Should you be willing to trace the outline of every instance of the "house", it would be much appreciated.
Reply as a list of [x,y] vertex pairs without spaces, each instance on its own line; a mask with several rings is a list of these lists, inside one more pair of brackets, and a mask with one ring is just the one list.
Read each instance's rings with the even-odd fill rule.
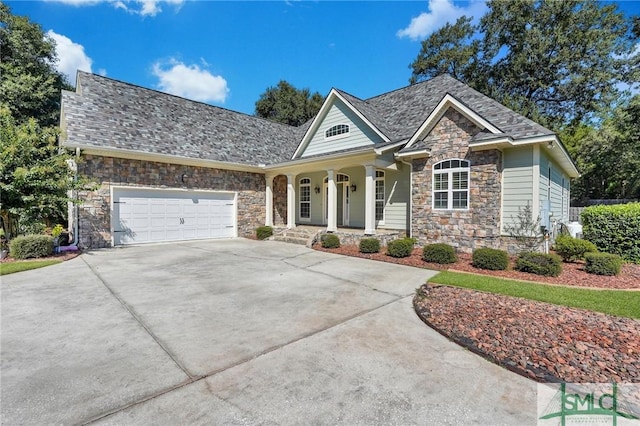
[[505,226],[529,203],[535,217],[541,215],[557,222],[568,222],[570,180],[579,174],[565,148],[552,132],[447,75],[363,100],[338,89],[331,90],[316,117],[300,127],[293,127],[79,71],[75,92],[62,92],[61,123],[61,145],[77,151],[77,172],[99,184],[95,190],[78,193],[81,201],[71,216],[82,247],[95,248],[134,243],[255,235],[255,229],[264,224],[292,228],[302,224],[323,226],[330,233],[353,227],[361,236],[393,231],[415,237],[421,243],[446,242],[467,253],[477,247],[505,247],[509,244]]

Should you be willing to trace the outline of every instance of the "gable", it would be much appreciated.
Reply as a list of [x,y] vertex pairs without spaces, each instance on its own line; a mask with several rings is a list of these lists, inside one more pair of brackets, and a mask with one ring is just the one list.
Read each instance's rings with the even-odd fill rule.
[[307,136],[309,142],[303,148],[299,155],[301,157],[305,157],[330,153],[359,147],[372,146],[377,143],[383,142],[383,139],[368,125],[345,103],[341,100],[336,98],[332,103],[324,115],[318,117],[318,122],[313,133]]

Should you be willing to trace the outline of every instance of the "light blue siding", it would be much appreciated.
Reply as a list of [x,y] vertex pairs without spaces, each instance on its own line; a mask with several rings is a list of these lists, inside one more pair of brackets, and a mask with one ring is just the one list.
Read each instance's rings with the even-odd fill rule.
[[[315,134],[311,138],[308,144],[304,149],[300,156],[304,157],[321,154],[325,154],[346,149],[366,146],[381,142],[382,138],[378,135],[368,126],[342,102],[340,100],[336,100],[320,123]],[[325,138],[325,134],[326,130],[338,124],[346,124],[350,126],[350,132],[346,135],[341,135],[329,138]]]
[[546,154],[542,153],[541,156],[540,179],[540,201],[549,200],[552,215],[551,221],[567,223],[569,219],[569,177],[563,173],[557,163],[553,162]]
[[405,230],[408,228],[407,224],[409,220],[410,190],[410,169],[408,165],[399,163],[398,170],[393,170],[385,169],[385,201],[384,224],[380,224],[380,228],[391,229]]
[[527,204],[532,205],[533,201],[533,151],[532,147],[524,147],[505,150],[503,156],[504,165],[503,176],[503,215],[502,220],[503,230],[506,223],[513,223],[513,219],[517,217],[520,209],[524,208]]

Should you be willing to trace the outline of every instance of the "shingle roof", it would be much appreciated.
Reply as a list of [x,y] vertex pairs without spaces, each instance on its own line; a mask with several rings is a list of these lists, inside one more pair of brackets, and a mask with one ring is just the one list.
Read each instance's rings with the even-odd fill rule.
[[[288,162],[313,120],[297,128],[260,118],[189,100],[88,73],[78,72],[78,92],[64,92],[62,97],[65,138],[63,144],[69,146],[104,147],[257,166]],[[447,75],[442,75],[432,79],[364,100],[340,90],[335,90],[392,142],[406,140],[412,136],[447,93],[452,95],[503,132],[503,136],[509,136],[515,139],[553,134],[551,130],[543,127]],[[477,139],[492,138],[490,134],[480,133]]]
[[301,137],[300,130],[286,125],[193,101],[92,74],[78,72],[78,92],[64,92],[62,97],[65,134],[63,145],[123,149],[158,154],[164,154],[195,159],[213,160],[248,165],[272,164],[290,158]]

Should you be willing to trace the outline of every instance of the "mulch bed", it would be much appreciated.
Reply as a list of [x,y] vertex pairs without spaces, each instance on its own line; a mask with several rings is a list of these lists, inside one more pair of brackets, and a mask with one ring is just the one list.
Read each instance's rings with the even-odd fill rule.
[[[640,383],[640,321],[578,309],[518,298],[441,285],[424,285],[414,299],[414,309],[424,322],[448,338],[476,353],[519,374],[541,382],[567,382],[586,383],[597,382]],[[563,263],[563,273],[558,277],[544,277],[516,271],[489,271],[473,268],[470,255],[460,255],[457,263],[446,266],[426,263],[421,259],[422,249],[416,249],[411,257],[398,259],[382,254],[360,254],[357,246],[344,246],[337,249],[324,249],[318,246],[317,250],[432,269],[445,269],[553,284],[608,289],[640,290],[640,265],[626,264],[619,276],[606,277],[585,273],[583,263]]]
[[0,260],[1,263],[19,262],[26,261],[36,261],[53,260],[57,260],[66,261],[77,257],[83,253],[81,251],[77,251],[73,252],[69,251],[70,252],[64,252],[52,255],[52,256],[30,259],[19,260],[11,257],[8,257],[4,259]]

